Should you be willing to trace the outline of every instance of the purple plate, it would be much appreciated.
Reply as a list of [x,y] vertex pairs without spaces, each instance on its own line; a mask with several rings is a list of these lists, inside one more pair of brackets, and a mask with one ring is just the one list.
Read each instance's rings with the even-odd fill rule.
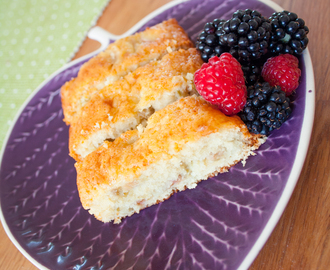
[[[68,64],[40,86],[32,97],[21,110],[3,148],[0,176],[1,221],[9,237],[20,251],[34,264],[41,269],[190,269],[247,269],[269,236],[281,215],[292,193],[302,168],[308,147],[314,116],[314,84],[312,64],[307,50],[300,59],[302,72],[301,83],[294,98],[294,106],[292,116],[280,129],[273,132],[263,146],[257,151],[257,155],[249,158],[245,167],[239,164],[226,173],[202,182],[194,189],[175,194],[170,199],[123,220],[120,225],[106,224],[98,221],[82,208],[77,192],[74,162],[68,155],[68,128],[63,122],[60,95],[60,87],[72,77],[76,76],[79,69],[93,54]],[[206,22],[218,17],[227,18],[236,10],[249,8],[259,10],[265,17],[283,9],[271,2],[228,0],[193,0],[189,1],[174,1],[151,14],[124,35],[128,35],[170,18],[176,18],[194,41]],[[113,37],[112,41],[118,37],[108,34],[107,38]]]

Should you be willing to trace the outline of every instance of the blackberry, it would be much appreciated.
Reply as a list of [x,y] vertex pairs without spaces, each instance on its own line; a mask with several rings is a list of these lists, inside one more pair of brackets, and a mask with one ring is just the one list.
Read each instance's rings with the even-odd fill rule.
[[285,54],[287,53],[295,55],[301,55],[304,49],[306,49],[308,42],[307,34],[309,33],[309,29],[305,24],[304,19],[298,18],[297,14],[288,11],[274,12],[269,19],[271,23],[272,29],[272,34],[270,43],[269,48],[270,52],[274,55]]
[[287,120],[291,113],[290,100],[278,85],[273,87],[266,82],[262,83],[257,83],[253,86],[250,86],[247,91],[247,101],[245,106],[243,110],[238,114],[242,120],[247,126],[250,132],[267,136],[272,130],[277,129]]
[[196,47],[201,53],[202,58],[204,62],[208,62],[209,59],[214,56],[219,56],[225,52],[230,52],[240,63],[248,63],[253,60],[260,58],[268,52],[268,45],[271,35],[271,25],[269,20],[261,15],[258,11],[247,9],[245,10],[238,10],[234,12],[231,19],[227,20],[216,19],[211,22],[206,23],[203,30],[198,37],[196,43]]
[[259,59],[249,63],[242,63],[242,69],[244,74],[245,82],[246,86],[248,87],[253,85],[258,82],[263,81],[261,74],[262,72],[263,66],[267,59],[266,58],[262,58],[260,59]]
[[219,38],[217,34],[222,25],[225,21],[226,20],[216,19],[215,19],[211,22],[207,22],[205,25],[203,30],[199,35],[196,42],[196,48],[201,52],[201,56],[204,62],[208,62],[209,59],[214,56],[219,56],[224,52],[228,52],[219,46]]
[[232,14],[232,18],[223,23],[217,33],[219,37],[219,43],[222,48],[230,53],[241,63],[248,63],[254,60],[259,59],[268,52],[268,47],[271,34],[271,25],[269,20],[261,15],[258,11],[247,9],[245,10],[238,10]]

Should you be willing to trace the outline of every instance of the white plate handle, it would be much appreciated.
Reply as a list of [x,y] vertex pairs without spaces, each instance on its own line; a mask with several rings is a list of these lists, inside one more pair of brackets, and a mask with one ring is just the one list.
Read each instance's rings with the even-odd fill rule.
[[101,47],[103,51],[109,44],[109,41],[112,40],[117,40],[118,38],[118,36],[114,35],[109,32],[98,26],[94,26],[96,27],[91,28],[88,33],[87,36],[91,39],[95,40],[101,43]]

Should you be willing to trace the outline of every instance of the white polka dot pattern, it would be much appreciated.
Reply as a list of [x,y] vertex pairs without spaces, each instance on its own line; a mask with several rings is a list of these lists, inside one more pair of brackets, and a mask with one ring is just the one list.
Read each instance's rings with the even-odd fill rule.
[[0,18],[0,138],[0,148],[2,145],[6,134],[17,112],[23,103],[32,92],[46,79],[54,72],[70,60],[74,52],[80,44],[86,33],[109,0],[12,0],[10,1],[1,1]]

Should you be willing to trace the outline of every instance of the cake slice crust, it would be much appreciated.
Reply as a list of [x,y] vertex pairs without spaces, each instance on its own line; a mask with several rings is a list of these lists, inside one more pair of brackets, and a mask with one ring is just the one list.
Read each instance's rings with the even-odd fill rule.
[[63,86],[61,90],[61,94],[64,117],[65,124],[70,124],[76,120],[76,116],[80,113],[82,108],[89,100],[91,95],[108,85],[114,83],[124,76],[135,70],[139,67],[160,59],[169,52],[181,49],[186,49],[195,47],[185,32],[175,19],[170,19],[133,35],[120,39],[109,45],[107,49],[91,59],[82,66],[77,77],[72,79]]
[[138,68],[133,72],[114,83],[105,87],[91,96],[90,100],[83,108],[81,114],[77,117],[77,121],[73,122],[70,127],[69,145],[70,151],[70,155],[77,160],[83,158],[96,149],[106,140],[114,140],[125,131],[136,128],[139,124],[143,124],[153,112],[160,110],[169,104],[183,97],[196,93],[195,87],[193,81],[193,73],[200,68],[203,63],[198,52],[195,48],[189,48],[191,49],[174,51],[167,54],[161,59]]
[[244,160],[265,141],[261,137],[250,134],[242,121],[237,116],[229,117],[214,108],[201,98],[196,96],[189,96],[181,99],[156,112],[149,118],[146,128],[140,128],[126,132],[112,142],[105,141],[102,146],[90,154],[83,160],[76,163],[78,190],[83,207],[100,220],[104,222],[113,221],[118,224],[122,218],[137,213],[142,209],[160,202],[171,196],[174,192],[181,191],[187,188],[195,188],[198,182],[207,178],[226,171],[238,162]]

